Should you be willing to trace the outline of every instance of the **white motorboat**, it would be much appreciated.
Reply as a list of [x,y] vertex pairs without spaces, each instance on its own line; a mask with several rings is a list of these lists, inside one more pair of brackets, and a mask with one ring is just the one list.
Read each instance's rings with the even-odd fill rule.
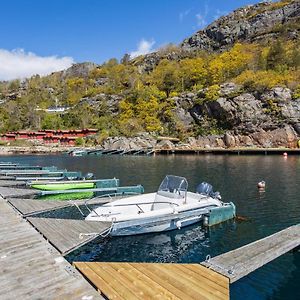
[[110,233],[113,236],[119,236],[168,231],[184,227],[201,221],[208,216],[213,209],[218,208],[229,207],[231,211],[230,218],[235,215],[235,206],[231,203],[223,203],[219,193],[213,193],[211,184],[203,183],[198,186],[196,193],[188,191],[188,181],[183,177],[167,175],[162,182],[157,192],[128,197],[105,204],[92,210],[86,218],[89,221],[95,221],[112,222]]

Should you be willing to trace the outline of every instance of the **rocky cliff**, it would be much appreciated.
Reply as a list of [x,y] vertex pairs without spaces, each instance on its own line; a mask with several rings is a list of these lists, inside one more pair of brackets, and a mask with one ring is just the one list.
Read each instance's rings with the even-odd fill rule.
[[261,40],[266,41],[270,39],[274,39],[284,31],[287,38],[294,39],[299,38],[300,26],[300,0],[293,0],[295,1],[265,2],[259,3],[254,5],[250,5],[236,10],[226,16],[220,18],[204,29],[197,32],[193,35],[182,42],[181,47],[186,50],[199,50],[218,51],[231,47],[234,43],[244,41],[251,42]]
[[[221,86],[219,98],[213,101],[204,101],[203,96],[203,90],[196,93],[185,93],[172,99],[176,102],[176,107],[174,111],[185,126],[192,128],[196,124],[201,128],[207,129],[207,136],[198,136],[198,138],[190,140],[195,146],[204,147],[224,147],[247,146],[272,147],[288,146],[289,147],[297,147],[297,143],[300,136],[300,98],[294,100],[291,90],[287,88],[278,87],[262,92],[244,92],[241,87],[233,83],[226,83]],[[217,125],[222,134],[209,134],[209,130]]]

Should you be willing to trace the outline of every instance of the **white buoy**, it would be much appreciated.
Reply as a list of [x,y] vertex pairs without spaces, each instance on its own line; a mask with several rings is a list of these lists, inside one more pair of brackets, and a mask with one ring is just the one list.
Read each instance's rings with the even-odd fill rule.
[[287,152],[284,152],[283,155],[285,157],[289,156],[288,155]]
[[265,181],[260,181],[259,183],[258,181],[257,187],[260,189],[264,189],[266,184],[265,185]]

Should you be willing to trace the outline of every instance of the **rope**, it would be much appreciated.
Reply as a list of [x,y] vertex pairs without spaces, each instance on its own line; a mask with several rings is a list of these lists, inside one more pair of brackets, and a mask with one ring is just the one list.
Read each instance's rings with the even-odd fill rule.
[[78,205],[78,204],[71,200],[70,203],[77,208],[83,217],[85,217],[84,213],[82,211]]
[[116,221],[114,217],[112,220],[111,226],[105,231],[101,233],[97,232],[89,233],[80,233],[79,235],[79,239],[83,239],[84,236],[89,236],[98,235],[104,238],[106,238],[111,233],[113,229],[114,223]]

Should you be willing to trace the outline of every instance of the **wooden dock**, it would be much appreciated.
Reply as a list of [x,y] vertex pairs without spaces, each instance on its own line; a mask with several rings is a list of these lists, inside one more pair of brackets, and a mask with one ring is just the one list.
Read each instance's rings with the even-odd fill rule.
[[229,278],[231,283],[236,281],[273,260],[299,246],[300,246],[300,225],[295,225],[267,237],[254,242],[229,252],[222,254],[202,263],[201,264]]
[[[26,217],[42,213],[59,209],[76,205],[77,206],[84,205],[87,200],[42,200],[32,199],[12,198],[8,198],[7,201],[24,217]],[[98,204],[104,204],[110,202],[112,198],[106,197],[102,197],[104,198],[99,198],[89,199],[88,202],[89,205]],[[115,200],[122,198],[120,197],[116,197],[112,199]]]
[[75,250],[98,237],[105,234],[111,227],[111,222],[101,222],[80,220],[66,219],[44,218],[38,218],[30,217],[26,219],[63,255],[65,255]]
[[205,299],[229,299],[229,282],[228,278],[198,264],[176,264],[144,263],[108,263],[86,262],[75,262],[74,265],[97,289],[102,294],[109,299],[182,299],[186,300]]
[[0,178],[0,186],[3,187],[21,187],[26,185],[26,182],[24,181],[8,180],[1,180]]
[[287,154],[296,155],[300,155],[300,149],[280,148],[230,148],[226,149],[222,148],[185,148],[187,149],[181,148],[175,148],[171,149],[154,149],[154,153],[163,155],[167,154],[218,154],[225,155],[223,154],[246,155],[256,155],[261,154],[268,155],[277,154],[281,155],[286,152]]
[[[0,186],[0,197],[1,195],[4,199],[9,198],[16,198],[20,197],[33,196],[38,194],[39,193],[35,190],[31,189],[18,188],[6,187]],[[0,184],[1,186],[1,181]]]
[[34,299],[103,299],[99,294],[82,276],[79,272],[75,269],[39,234],[36,231],[31,225],[20,217],[16,213],[5,200],[0,199],[0,271],[0,296],[1,300],[21,299],[25,300]]

